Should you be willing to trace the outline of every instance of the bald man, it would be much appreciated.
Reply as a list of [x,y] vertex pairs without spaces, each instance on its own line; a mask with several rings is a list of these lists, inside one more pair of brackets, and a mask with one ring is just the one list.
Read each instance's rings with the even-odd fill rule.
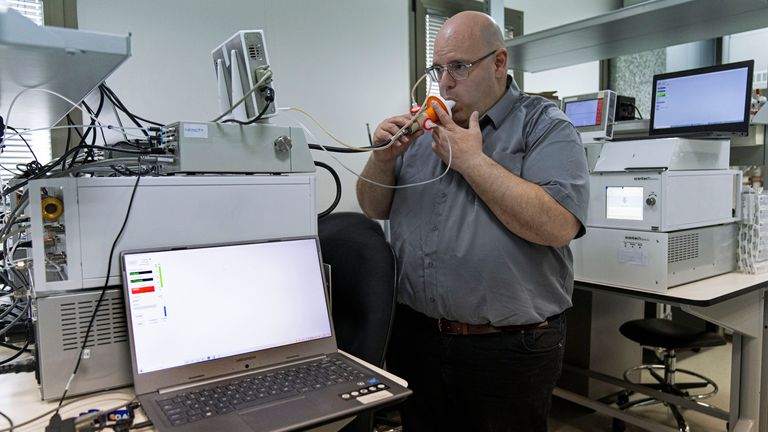
[[[571,306],[573,271],[569,241],[584,234],[588,196],[588,173],[584,151],[574,127],[554,104],[542,98],[523,94],[507,72],[508,56],[498,27],[486,14],[465,11],[449,19],[436,36],[433,63],[426,72],[438,83],[442,97],[456,102],[452,118],[436,105],[441,124],[430,133],[405,136],[386,150],[373,152],[362,175],[383,184],[404,186],[437,178],[450,163],[450,171],[440,180],[416,187],[392,189],[361,181],[357,183],[358,201],[369,217],[390,220],[392,245],[398,256],[398,306],[388,358],[388,368],[408,380],[415,394],[406,402],[402,412],[405,431],[546,431],[552,389],[561,372],[565,329],[564,311]],[[385,142],[410,120],[407,114],[383,120],[374,133],[374,142]]]

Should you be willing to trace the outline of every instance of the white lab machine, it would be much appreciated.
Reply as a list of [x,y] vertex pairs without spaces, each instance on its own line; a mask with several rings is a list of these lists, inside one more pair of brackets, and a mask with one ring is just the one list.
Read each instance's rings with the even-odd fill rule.
[[660,232],[588,227],[586,236],[571,243],[573,253],[576,278],[580,281],[662,292],[675,286],[736,270],[737,224],[732,223],[671,232]]
[[[297,176],[196,176],[146,177],[140,179],[125,229],[112,258],[109,285],[120,285],[119,251],[130,249],[249,240],[317,234],[317,216],[315,208],[315,177]],[[34,290],[39,297],[52,293],[103,287],[107,273],[107,262],[111,247],[121,227],[136,179],[132,177],[52,178],[32,181],[29,186],[32,233]],[[44,199],[56,196],[63,204],[63,212],[55,217],[44,211]]]
[[[667,138],[605,143],[590,179],[590,203],[587,224],[591,227],[669,232],[679,230],[738,221],[740,208],[737,204],[741,183],[741,171],[728,169],[729,144],[727,140],[700,140],[677,138]],[[707,199],[701,199],[705,191]]]
[[663,291],[674,286],[734,270],[736,262],[736,223],[740,217],[741,172],[728,169],[729,142],[725,140],[698,140],[679,138],[667,138],[605,143],[590,179],[590,203],[586,235],[572,243],[575,273],[578,280],[656,291]]
[[315,166],[303,128],[261,123],[242,125],[228,123],[200,122],[178,122],[167,125],[161,136],[163,141],[172,153],[171,162],[163,167],[165,173],[206,173],[210,174],[259,173],[281,174],[286,173],[315,173]]

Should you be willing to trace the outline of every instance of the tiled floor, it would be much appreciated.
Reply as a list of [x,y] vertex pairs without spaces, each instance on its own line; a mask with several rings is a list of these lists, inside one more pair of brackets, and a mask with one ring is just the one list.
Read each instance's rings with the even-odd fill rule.
[[[730,380],[731,344],[723,346],[704,350],[697,354],[693,354],[678,361],[678,368],[688,369],[704,375],[714,380],[720,387],[719,393],[712,398],[704,401],[724,410],[728,410]],[[565,401],[556,399],[553,403],[553,408],[550,420],[549,432],[612,432],[612,419],[577,406]],[[725,422],[694,411],[684,411],[683,413],[692,431],[701,432],[721,432],[726,430]],[[640,415],[673,427],[675,422],[667,408],[659,404],[652,406],[632,409],[633,414]],[[632,425],[627,425],[626,432],[633,432],[646,430]]]

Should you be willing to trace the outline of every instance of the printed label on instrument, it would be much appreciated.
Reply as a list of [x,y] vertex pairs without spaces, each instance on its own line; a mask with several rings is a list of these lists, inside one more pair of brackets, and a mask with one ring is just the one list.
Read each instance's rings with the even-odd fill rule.
[[208,125],[204,124],[184,124],[183,131],[183,136],[186,138],[208,138]]

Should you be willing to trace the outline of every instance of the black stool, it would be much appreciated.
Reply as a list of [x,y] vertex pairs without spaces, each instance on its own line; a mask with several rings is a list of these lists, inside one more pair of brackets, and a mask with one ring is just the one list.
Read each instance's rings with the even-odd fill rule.
[[[703,375],[687,370],[676,368],[676,350],[720,346],[726,343],[725,339],[717,333],[704,331],[666,319],[653,318],[628,321],[621,326],[619,330],[626,337],[644,346],[660,350],[663,354],[663,364],[644,364],[624,371],[624,379],[629,382],[633,382],[629,377],[631,373],[646,370],[658,382],[644,385],[666,393],[686,398],[704,406],[710,406],[700,401],[716,394],[718,390],[716,383]],[[625,410],[635,406],[643,406],[662,403],[668,406],[677,423],[679,432],[688,432],[689,428],[685,421],[678,406],[660,401],[652,397],[629,401],[631,391],[627,390],[619,394],[617,403],[619,409]],[[693,382],[676,383],[676,375],[683,375],[696,378]],[[614,418],[613,430],[619,432],[626,428],[623,421]],[[688,390],[695,389],[703,389],[711,386],[711,391],[691,395]],[[663,371],[663,375],[656,371]]]

